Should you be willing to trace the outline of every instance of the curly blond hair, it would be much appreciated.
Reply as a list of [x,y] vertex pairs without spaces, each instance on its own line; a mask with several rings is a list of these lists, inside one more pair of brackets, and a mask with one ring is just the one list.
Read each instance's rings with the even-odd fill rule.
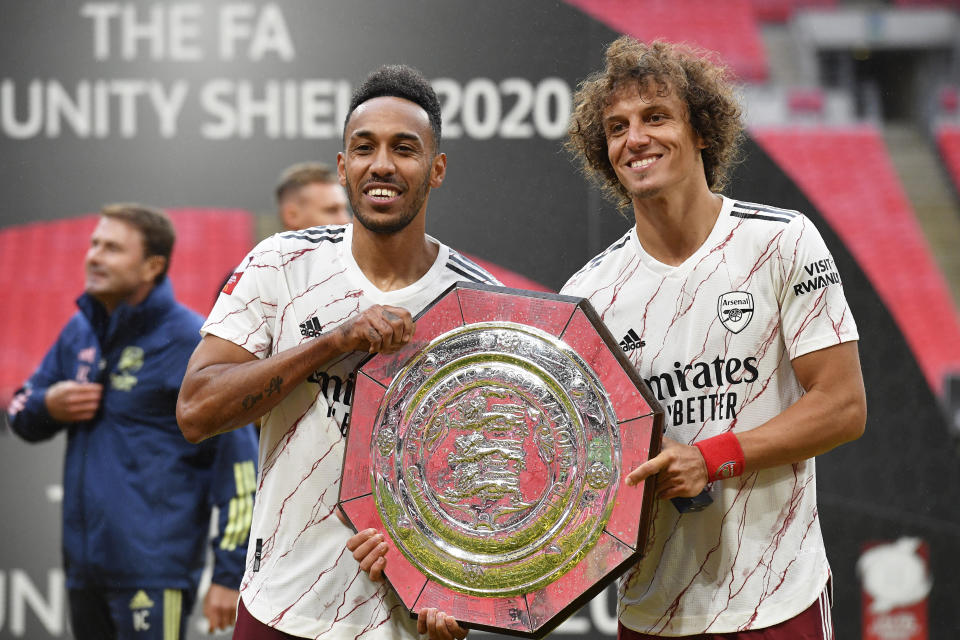
[[707,183],[711,191],[721,191],[726,184],[729,171],[738,158],[743,137],[742,109],[735,95],[732,77],[727,68],[710,60],[706,52],[683,45],[656,40],[648,44],[623,35],[608,46],[605,55],[605,69],[590,75],[580,84],[574,96],[574,105],[565,148],[580,161],[584,173],[600,187],[606,196],[622,210],[630,207],[631,197],[619,180],[608,158],[606,137],[603,122],[604,113],[617,91],[632,82],[642,92],[651,88],[651,82],[655,83],[657,95],[663,96],[675,91],[678,98],[685,103],[692,128],[706,146],[701,152]]

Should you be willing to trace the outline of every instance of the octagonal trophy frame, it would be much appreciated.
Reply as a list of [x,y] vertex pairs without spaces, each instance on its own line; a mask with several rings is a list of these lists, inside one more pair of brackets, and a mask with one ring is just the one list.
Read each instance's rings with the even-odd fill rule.
[[542,638],[641,558],[654,500],[654,478],[639,487],[625,487],[622,477],[661,450],[664,411],[586,299],[464,282],[452,285],[416,317],[416,332],[410,343],[394,354],[371,354],[357,366],[338,505],[355,531],[373,527],[390,538],[385,577],[413,618],[421,608],[435,607],[455,617],[463,627],[531,638]]

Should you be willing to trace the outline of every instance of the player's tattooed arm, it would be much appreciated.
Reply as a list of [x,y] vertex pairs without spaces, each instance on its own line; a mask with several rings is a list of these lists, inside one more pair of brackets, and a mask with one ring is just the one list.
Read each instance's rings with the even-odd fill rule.
[[349,352],[394,352],[406,345],[413,336],[415,328],[409,312],[401,308],[376,305],[365,310],[331,331],[309,339],[298,345],[261,359],[237,344],[211,334],[203,338],[190,359],[177,402],[177,420],[184,435],[190,442],[196,442],[254,421],[281,402],[290,391],[331,360]]
[[276,393],[280,393],[283,381],[283,377],[275,376],[270,381],[266,388],[262,391],[256,394],[248,394],[241,402],[243,410],[250,410],[265,397],[270,397]]

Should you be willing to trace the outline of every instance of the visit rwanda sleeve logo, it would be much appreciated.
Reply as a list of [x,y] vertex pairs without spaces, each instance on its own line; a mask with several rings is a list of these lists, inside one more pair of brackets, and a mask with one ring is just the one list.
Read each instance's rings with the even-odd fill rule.
[[735,334],[740,332],[748,325],[754,314],[754,305],[752,293],[740,291],[733,291],[721,295],[718,299],[718,315],[721,322],[728,330]]

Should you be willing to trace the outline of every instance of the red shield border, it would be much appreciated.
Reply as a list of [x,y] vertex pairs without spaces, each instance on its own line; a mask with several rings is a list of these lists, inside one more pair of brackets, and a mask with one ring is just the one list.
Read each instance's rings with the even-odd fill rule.
[[[373,354],[362,361],[355,372],[355,387],[344,459],[338,506],[356,531],[372,527],[389,535],[374,502],[370,456],[371,439],[381,400],[392,380],[414,356],[438,336],[456,328],[482,322],[512,322],[531,326],[553,335],[573,349],[596,372],[615,409],[621,444],[621,468],[624,475],[661,451],[664,411],[586,299],[464,282],[454,284],[416,317],[417,329],[413,340],[403,349],[393,354]],[[428,578],[391,544],[387,556],[386,579],[414,618],[421,608],[435,607],[455,617],[465,627],[530,638],[544,637],[640,559],[649,528],[654,492],[653,477],[641,487],[627,489],[620,478],[613,509],[600,538],[578,564],[555,581],[531,593],[516,596],[483,598],[459,593]]]

